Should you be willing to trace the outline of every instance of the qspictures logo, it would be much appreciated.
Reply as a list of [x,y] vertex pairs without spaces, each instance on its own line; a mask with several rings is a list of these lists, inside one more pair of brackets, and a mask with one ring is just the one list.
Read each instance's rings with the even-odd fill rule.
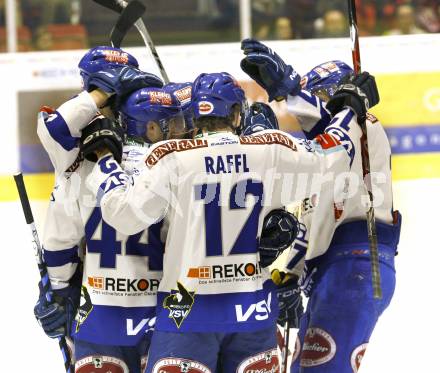
[[168,317],[173,319],[178,329],[182,325],[183,321],[187,318],[191,310],[194,303],[194,291],[188,291],[179,281],[177,283],[178,290],[173,290],[174,292],[165,298],[163,302],[163,307],[169,310],[169,315]]

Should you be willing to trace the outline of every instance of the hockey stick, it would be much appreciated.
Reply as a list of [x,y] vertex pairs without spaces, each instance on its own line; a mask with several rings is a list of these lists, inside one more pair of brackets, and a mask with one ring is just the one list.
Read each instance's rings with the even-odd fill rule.
[[288,361],[289,349],[290,329],[290,324],[288,319],[284,330],[284,340],[285,344],[283,354],[283,366],[282,373],[287,373],[288,366],[287,368]]
[[[148,50],[151,52],[162,77],[165,83],[166,84],[170,82],[169,78],[158,54],[156,48],[142,19],[143,18],[139,18],[134,24],[138,30]],[[123,0],[92,0],[102,6],[107,8],[118,13],[122,13],[125,7],[129,4],[139,1],[134,0],[129,3]]]
[[116,23],[111,32],[110,36],[110,40],[113,47],[120,48],[122,41],[131,27],[138,21],[146,9],[143,4],[137,1],[133,1],[128,4],[122,11]]
[[[46,264],[44,263],[43,254],[35,224],[27,193],[24,182],[22,173],[15,174],[14,178],[19,195],[22,207],[26,222],[31,232],[33,238],[32,243],[34,250],[41,279],[42,288],[48,302],[52,302],[52,296],[49,277]],[[72,361],[71,353],[68,347],[65,337],[59,337],[58,340],[60,349],[62,353],[66,372],[70,373],[74,373],[74,368]]]
[[[372,278],[372,282],[374,294],[374,298],[378,299],[382,299],[382,293],[380,271],[378,255],[377,236],[374,209],[374,201],[371,182],[369,149],[367,133],[366,120],[365,120],[360,124],[362,131],[361,146],[362,164],[364,181],[366,185],[369,197],[370,206],[366,213],[368,234],[371,259]],[[359,74],[361,70],[360,50],[356,8],[355,0],[348,0],[348,8],[350,28],[350,34],[352,45],[352,54],[355,74]]]

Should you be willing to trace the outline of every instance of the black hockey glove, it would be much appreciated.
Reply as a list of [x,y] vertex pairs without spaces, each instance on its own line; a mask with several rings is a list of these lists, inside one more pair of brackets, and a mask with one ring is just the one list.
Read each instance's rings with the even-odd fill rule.
[[358,124],[365,122],[368,110],[376,105],[380,102],[380,97],[374,76],[370,75],[367,71],[360,74],[348,76],[339,86],[334,94],[330,99],[326,106],[333,116],[342,111],[344,107],[349,106],[357,115]]
[[294,215],[282,209],[271,210],[265,218],[263,224],[262,233],[260,239],[259,245],[260,263],[263,268],[272,264],[283,251],[292,245],[298,233],[298,221]]
[[80,147],[83,154],[86,159],[92,162],[96,162],[98,159],[95,153],[95,151],[103,149],[108,149],[113,155],[116,161],[120,164],[122,157],[122,151],[124,135],[123,129],[116,123],[102,116],[100,116],[95,119],[86,127],[82,130],[82,134],[80,142]]
[[290,328],[299,328],[300,319],[304,312],[302,301],[301,292],[298,282],[299,278],[295,275],[291,274],[287,274],[276,269],[272,271],[272,280],[277,286],[277,296],[279,308],[279,315],[277,321],[278,324],[283,327],[288,322]]

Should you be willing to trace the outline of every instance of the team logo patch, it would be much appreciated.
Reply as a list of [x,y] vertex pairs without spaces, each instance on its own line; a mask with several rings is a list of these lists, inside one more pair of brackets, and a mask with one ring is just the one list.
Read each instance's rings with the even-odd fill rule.
[[81,295],[80,304],[77,311],[75,318],[76,324],[76,329],[75,327],[76,332],[78,332],[80,327],[85,321],[93,309],[93,304],[92,304],[90,296],[86,287],[82,285],[81,290]]
[[170,312],[168,317],[173,319],[178,329],[183,322],[188,316],[191,310],[194,303],[194,296],[195,292],[191,292],[186,289],[179,281],[177,283],[178,290],[165,298],[163,302],[163,307],[169,310]]
[[241,362],[237,369],[236,373],[278,373],[280,368],[279,365],[279,361],[277,349],[275,349],[263,352],[248,358]]
[[358,373],[363,358],[367,348],[368,344],[369,343],[364,343],[354,349],[351,355],[351,366],[353,370],[353,373]]
[[331,360],[335,356],[336,350],[336,344],[331,335],[322,329],[318,328],[309,328],[306,333],[303,344],[300,359],[300,363],[301,367],[311,367],[321,365]]
[[201,115],[206,115],[211,114],[214,110],[214,106],[211,102],[205,101],[200,101],[198,105],[199,113]]
[[114,357],[108,356],[104,356],[97,355],[93,356],[89,356],[79,360],[75,364],[75,372],[78,373],[129,373],[128,368],[124,361]]
[[202,363],[192,360],[177,358],[173,358],[165,358],[158,361],[154,365],[152,373],[212,373],[210,369]]
[[147,93],[150,97],[150,101],[152,104],[156,104],[168,106],[172,105],[172,99],[171,95],[165,92],[159,91],[151,91]]
[[378,118],[376,117],[372,114],[368,112],[367,112],[366,116],[367,120],[374,124],[374,123],[378,122]]
[[106,61],[111,62],[127,65],[125,64],[128,64],[129,58],[128,60],[128,55],[126,52],[122,52],[114,50],[106,50],[102,51],[105,57],[104,57]]
[[174,94],[182,105],[189,103],[191,101],[192,87],[193,86],[188,86],[175,91]]

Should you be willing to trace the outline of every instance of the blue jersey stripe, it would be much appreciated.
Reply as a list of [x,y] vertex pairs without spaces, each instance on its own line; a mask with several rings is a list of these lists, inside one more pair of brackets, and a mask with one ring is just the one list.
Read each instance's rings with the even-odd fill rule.
[[45,250],[43,252],[44,260],[48,267],[56,267],[71,263],[79,263],[78,251],[78,247],[74,245],[74,247],[62,250],[55,251],[51,251]]
[[66,122],[59,112],[56,111],[55,113],[45,117],[44,119],[46,127],[51,137],[68,152],[78,145],[79,138],[72,136]]

